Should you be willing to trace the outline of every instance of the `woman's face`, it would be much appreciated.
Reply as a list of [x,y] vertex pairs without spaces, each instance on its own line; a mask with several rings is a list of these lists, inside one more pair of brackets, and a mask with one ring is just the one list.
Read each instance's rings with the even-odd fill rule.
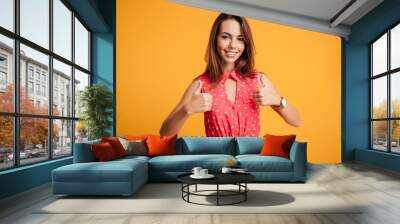
[[225,65],[234,63],[241,55],[245,47],[244,37],[242,33],[240,25],[237,21],[232,19],[229,19],[222,22],[221,24],[219,33],[217,37],[217,50],[219,54],[225,63]]

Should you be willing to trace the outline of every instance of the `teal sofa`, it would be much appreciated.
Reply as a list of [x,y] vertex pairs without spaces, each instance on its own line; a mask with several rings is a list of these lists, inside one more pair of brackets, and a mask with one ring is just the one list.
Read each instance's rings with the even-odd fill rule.
[[142,186],[148,182],[176,181],[176,177],[181,174],[190,172],[192,168],[198,166],[209,169],[210,172],[218,172],[226,165],[228,160],[236,160],[239,166],[248,170],[260,182],[305,182],[307,161],[306,154],[306,143],[294,142],[290,152],[290,159],[274,156],[258,156],[263,145],[263,137],[179,137],[176,142],[177,155],[152,157],[142,156],[128,156],[121,159],[104,162],[96,162],[89,145],[99,142],[95,141],[75,144],[74,163],[52,170],[52,185],[54,194],[83,195],[132,195]]

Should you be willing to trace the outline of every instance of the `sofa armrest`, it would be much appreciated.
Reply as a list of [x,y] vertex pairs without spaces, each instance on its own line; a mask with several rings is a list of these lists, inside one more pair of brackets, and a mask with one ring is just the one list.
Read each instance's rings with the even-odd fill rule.
[[297,142],[297,141],[293,143],[293,144],[290,151],[290,159],[293,163],[294,175],[294,180],[297,181],[305,181],[306,179],[307,159],[307,143],[305,142]]
[[95,162],[96,160],[91,150],[91,145],[100,143],[100,140],[95,140],[93,141],[89,141],[85,142],[77,143],[74,144],[73,163],[78,163]]

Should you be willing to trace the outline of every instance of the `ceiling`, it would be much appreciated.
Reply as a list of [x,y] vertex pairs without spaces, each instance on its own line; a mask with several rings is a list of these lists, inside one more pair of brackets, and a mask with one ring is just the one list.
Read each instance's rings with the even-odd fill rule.
[[228,13],[280,24],[301,28],[314,31],[336,35],[347,38],[351,31],[351,25],[357,21],[363,16],[380,4],[384,0],[169,0],[177,3],[215,11]]

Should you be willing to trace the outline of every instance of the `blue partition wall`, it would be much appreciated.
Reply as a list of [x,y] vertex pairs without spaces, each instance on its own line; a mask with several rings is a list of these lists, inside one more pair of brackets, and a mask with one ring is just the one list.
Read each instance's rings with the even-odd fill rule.
[[344,112],[343,123],[343,153],[342,151],[343,160],[355,160],[393,170],[400,171],[400,156],[387,153],[374,151],[369,149],[370,134],[369,113],[370,102],[369,87],[369,45],[367,45],[393,25],[400,22],[400,0],[386,0],[368,14],[361,19],[352,26],[351,34],[348,40],[343,39],[343,72],[342,76],[343,82],[343,108]]

